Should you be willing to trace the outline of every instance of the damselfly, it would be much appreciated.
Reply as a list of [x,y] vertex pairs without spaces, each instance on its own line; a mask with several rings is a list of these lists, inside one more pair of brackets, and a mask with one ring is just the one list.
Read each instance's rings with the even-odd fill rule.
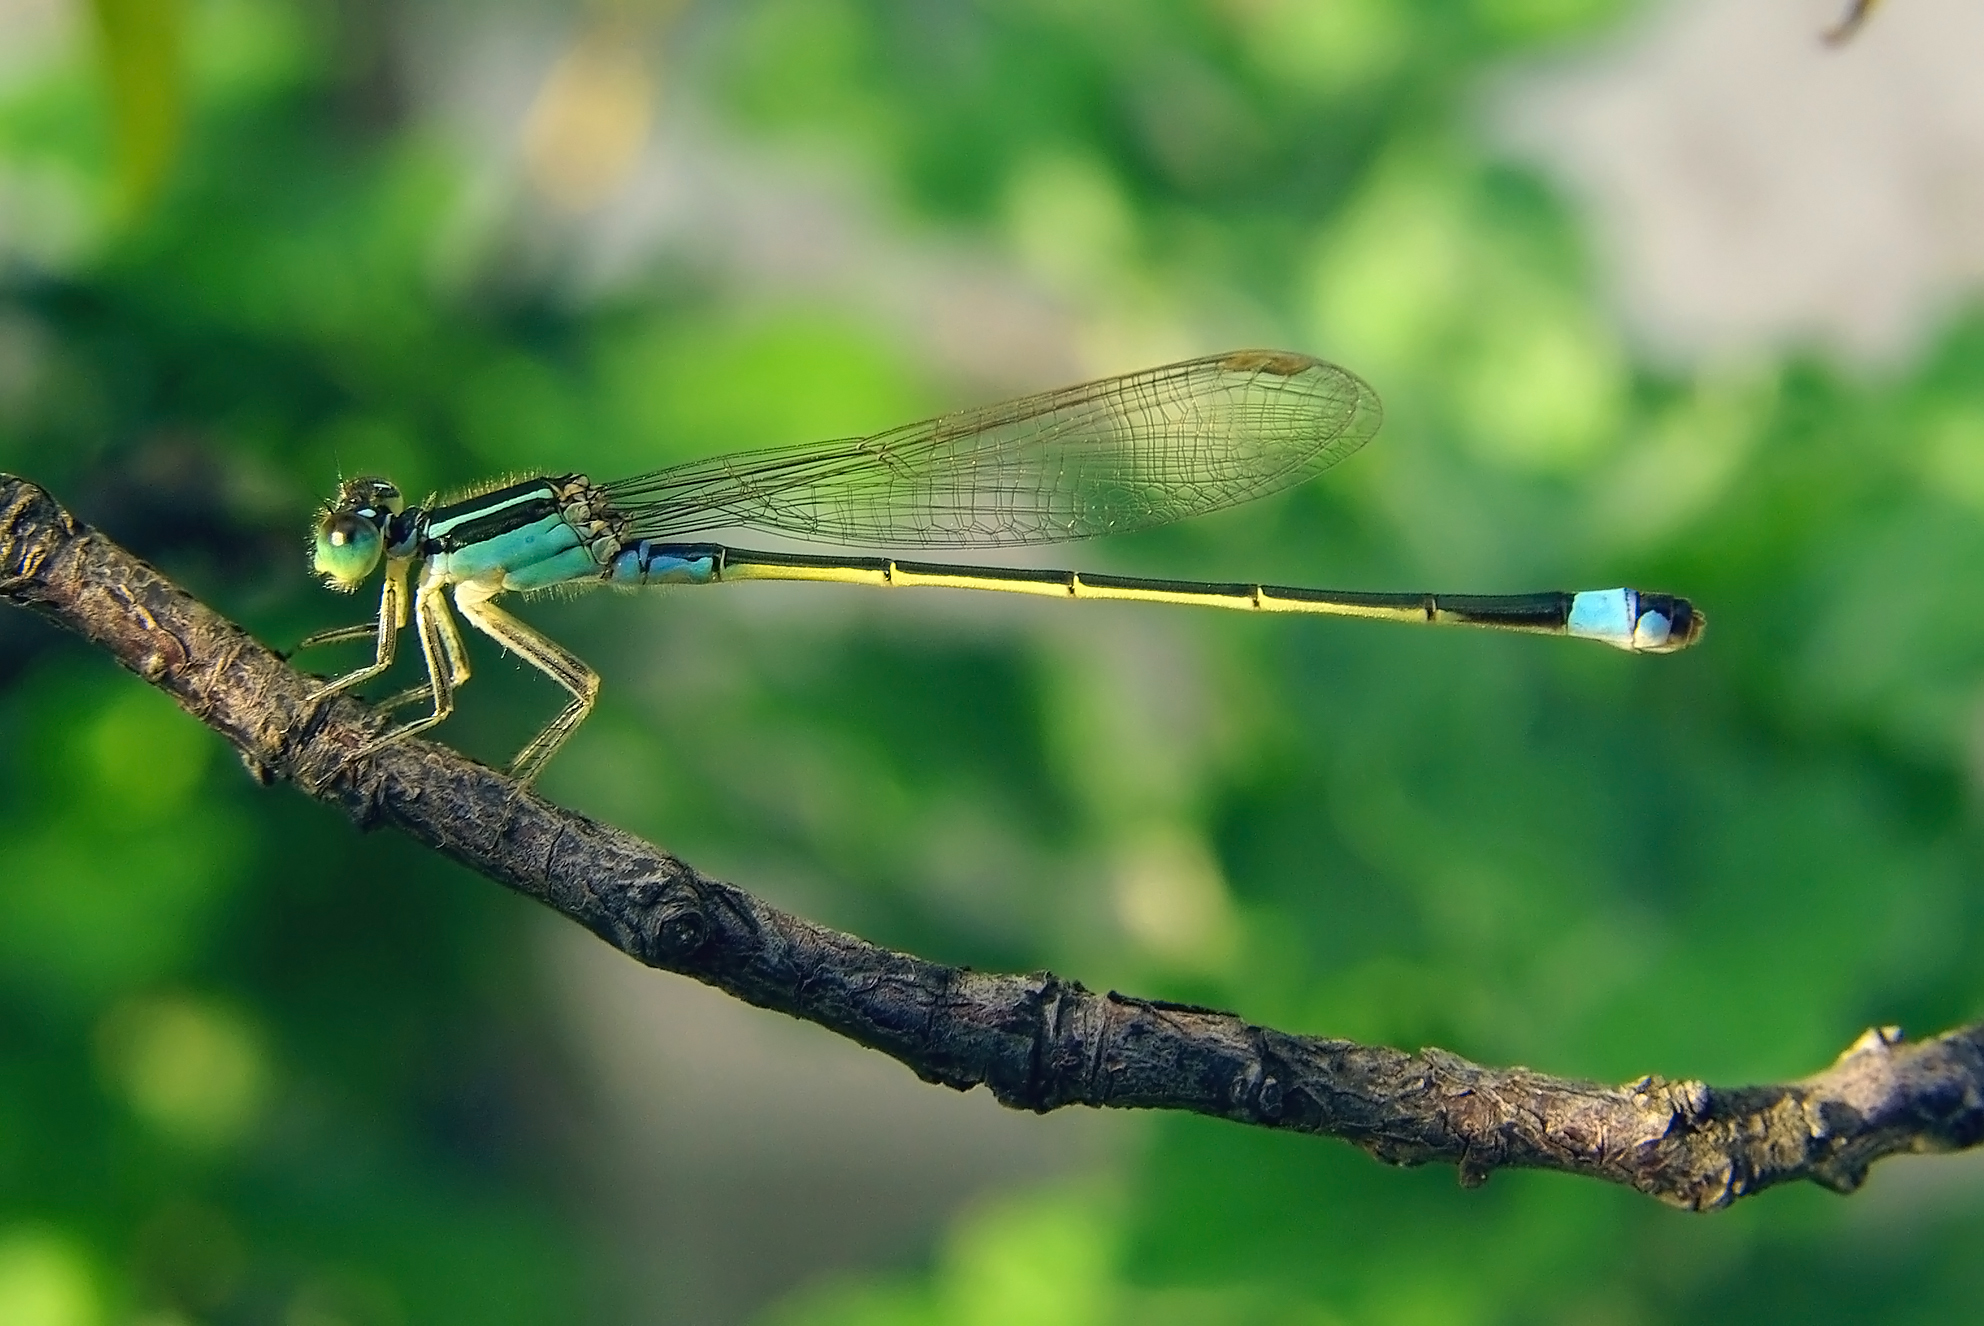
[[1322,590],[745,549],[688,537],[734,527],[827,543],[902,548],[978,548],[1043,544],[1144,529],[1226,508],[1300,483],[1354,454],[1379,428],[1382,409],[1373,390],[1351,372],[1294,352],[1240,350],[952,414],[865,437],[731,454],[603,484],[573,473],[490,486],[439,506],[408,507],[394,485],[377,476],[348,480],[316,524],[313,567],[332,588],[353,592],[383,559],[384,585],[376,621],[311,637],[305,645],[372,638],[374,661],[319,688],[320,697],[350,689],[386,671],[408,616],[408,572],[422,564],[410,603],[429,682],[387,702],[388,708],[431,698],[431,712],[387,732],[367,750],[442,723],[471,672],[455,613],[548,676],[572,696],[565,710],[522,750],[511,767],[519,781],[533,778],[593,708],[600,679],[582,660],[495,606],[497,595],[581,585],[710,584],[754,579],[995,590],[1075,600],[1112,599],[1477,626],[1584,637],[1636,652],[1670,653],[1697,640],[1705,622],[1684,598],[1625,589],[1485,596]]

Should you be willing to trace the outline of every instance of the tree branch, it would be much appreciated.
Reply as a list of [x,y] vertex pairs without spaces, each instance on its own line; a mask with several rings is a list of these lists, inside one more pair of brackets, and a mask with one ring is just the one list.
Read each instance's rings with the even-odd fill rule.
[[310,682],[242,631],[66,512],[34,484],[0,474],[0,595],[81,633],[230,741],[259,781],[289,780],[367,829],[388,823],[492,879],[552,907],[647,965],[691,976],[748,1002],[811,1021],[902,1061],[925,1080],[965,1090],[983,1083],[1006,1106],[1043,1112],[1068,1105],[1187,1110],[1263,1127],[1340,1137],[1395,1165],[1451,1161],[1469,1186],[1501,1167],[1543,1168],[1611,1180],[1685,1209],[1712,1210],[1779,1182],[1806,1178],[1843,1193],[1858,1187],[1872,1162],[1895,1152],[1963,1149],[1984,1140],[1984,1022],[1913,1043],[1892,1028],[1867,1031],[1832,1066],[1795,1084],[1730,1089],[1650,1077],[1616,1087],[1474,1064],[1438,1048],[1411,1052],[1276,1031],[1215,1010],[1092,991],[1049,973],[991,975],[891,951],[778,910],[631,836],[559,808],[444,747],[408,739],[359,760],[350,754],[381,730],[382,718],[356,701],[312,702]]

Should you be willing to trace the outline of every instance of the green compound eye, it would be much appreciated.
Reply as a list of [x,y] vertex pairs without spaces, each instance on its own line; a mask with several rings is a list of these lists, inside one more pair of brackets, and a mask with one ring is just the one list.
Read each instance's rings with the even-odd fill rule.
[[329,511],[319,521],[314,537],[313,569],[331,589],[352,593],[379,562],[383,546],[383,535],[376,524],[350,511]]

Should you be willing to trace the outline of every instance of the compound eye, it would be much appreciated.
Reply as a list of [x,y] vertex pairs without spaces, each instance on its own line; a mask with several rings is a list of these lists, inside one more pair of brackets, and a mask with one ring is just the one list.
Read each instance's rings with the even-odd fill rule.
[[351,511],[336,510],[325,513],[318,523],[313,545],[313,569],[329,587],[344,592],[353,592],[378,564],[383,548],[383,535],[375,523]]

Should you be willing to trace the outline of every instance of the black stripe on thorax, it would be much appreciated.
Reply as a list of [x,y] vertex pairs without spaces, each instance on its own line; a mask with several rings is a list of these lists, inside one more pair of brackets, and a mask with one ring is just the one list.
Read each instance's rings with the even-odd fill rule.
[[436,553],[453,551],[543,520],[559,511],[553,485],[545,479],[531,479],[428,511],[427,516],[428,550]]

